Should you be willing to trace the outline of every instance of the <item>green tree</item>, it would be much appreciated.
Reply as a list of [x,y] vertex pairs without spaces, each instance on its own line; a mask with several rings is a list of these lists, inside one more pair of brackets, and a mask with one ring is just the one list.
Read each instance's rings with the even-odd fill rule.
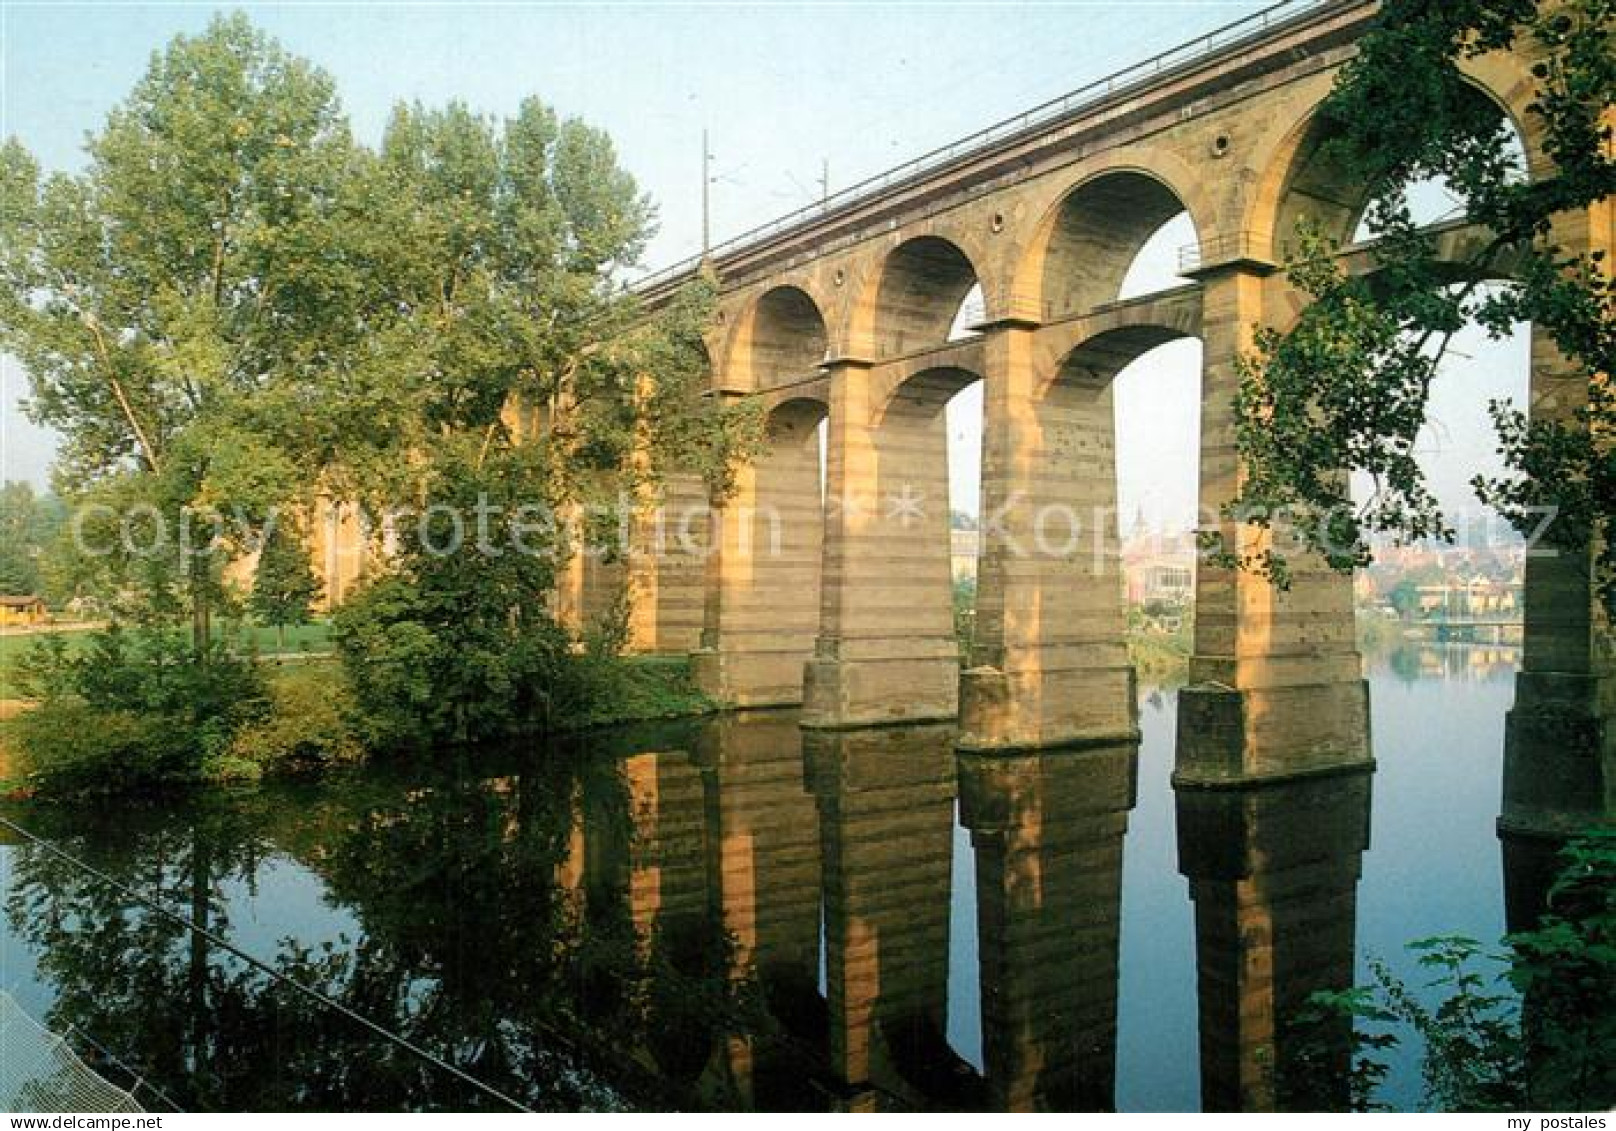
[[226,775],[231,742],[240,729],[261,719],[267,710],[267,693],[260,670],[232,653],[222,642],[210,641],[204,663],[179,633],[151,628],[127,630],[116,624],[91,636],[83,650],[70,650],[60,634],[43,636],[18,664],[18,687],[38,705],[19,716],[14,733],[19,758],[13,766],[36,790],[62,795],[144,790]]
[[[0,344],[20,356],[32,379],[31,412],[66,438],[58,475],[88,517],[77,532],[104,553],[63,555],[60,572],[77,587],[139,599],[120,613],[160,625],[189,617],[197,662],[207,659],[210,611],[227,599],[222,567],[250,544],[278,506],[310,507],[320,495],[363,503],[378,544],[392,517],[453,506],[467,523],[486,500],[500,502],[505,536],[535,507],[551,515],[650,499],[669,470],[697,472],[722,492],[732,467],[761,437],[758,413],[700,397],[708,370],[702,341],[715,291],[703,278],[657,311],[647,311],[621,281],[652,232],[652,210],[601,132],[528,99],[505,121],[477,115],[462,105],[397,107],[375,151],[353,142],[327,76],[278,47],[237,14],[172,42],[90,142],[86,171],[45,177],[16,141],[0,150]],[[473,738],[534,722],[533,704],[556,696],[523,683],[564,653],[544,604],[564,537],[527,533],[528,552],[427,553],[417,538],[371,573],[376,596],[339,634],[361,704],[421,703],[405,684],[427,670],[442,678],[428,735]],[[211,553],[175,553],[178,529],[231,519]],[[410,671],[396,666],[441,646],[437,661]]]
[[1411,619],[1419,611],[1419,586],[1412,578],[1404,577],[1392,588],[1388,595],[1388,600],[1394,610],[1405,620]]
[[[1603,249],[1579,234],[1580,221],[1616,191],[1611,124],[1616,91],[1616,8],[1607,0],[1389,0],[1320,112],[1326,156],[1350,186],[1367,186],[1367,215],[1379,269],[1370,276],[1348,276],[1333,253],[1344,232],[1303,232],[1289,276],[1312,300],[1291,332],[1261,330],[1241,377],[1238,442],[1250,472],[1231,512],[1259,518],[1284,510],[1302,543],[1342,570],[1369,562],[1368,534],[1452,540],[1453,533],[1413,456],[1416,438],[1426,422],[1429,388],[1454,334],[1473,319],[1495,336],[1524,321],[1549,337],[1573,369],[1589,375],[1566,416],[1531,421],[1505,403],[1492,406],[1512,479],[1475,482],[1479,493],[1526,532],[1538,525],[1537,506],[1558,508],[1550,535],[1576,554],[1585,552],[1616,506],[1616,455],[1608,441],[1616,424],[1616,397],[1608,377],[1616,360],[1616,298]],[[1463,75],[1461,62],[1491,51],[1513,51],[1530,58],[1535,85],[1526,126],[1542,151],[1527,177],[1504,117]],[[1440,178],[1487,236],[1463,263],[1440,262],[1434,237],[1416,224],[1407,200],[1411,185]],[[1606,539],[1597,573],[1606,604],[1616,609],[1616,541]],[[1285,559],[1265,550],[1240,563],[1286,581]],[[1367,474],[1375,489],[1364,505],[1354,506],[1347,471]]]
[[[315,453],[285,441],[296,433],[283,410],[289,400],[313,401],[319,378],[334,369],[325,354],[355,327],[340,323],[345,310],[331,297],[360,283],[331,237],[355,202],[343,191],[356,155],[327,76],[273,44],[239,15],[216,18],[201,34],[175,38],[87,144],[89,161],[83,173],[42,176],[34,159],[13,139],[0,150],[0,344],[18,356],[31,378],[30,414],[62,433],[58,475],[81,498],[148,504],[168,526],[164,590],[189,611],[197,654],[205,653],[210,608],[219,596],[218,561],[177,549],[181,516],[236,511],[251,521],[294,492]],[[156,568],[150,561],[126,568],[126,581]]]
[[653,228],[651,206],[622,168],[606,135],[529,97],[504,121],[477,115],[456,102],[440,109],[404,104],[395,109],[377,153],[363,161],[352,192],[364,203],[364,219],[349,236],[367,279],[355,316],[366,330],[355,382],[339,386],[310,421],[329,416],[336,426],[310,439],[341,486],[379,506],[424,506],[442,467],[474,469],[497,451],[531,443],[543,454],[540,503],[612,502],[640,477],[685,467],[719,481],[748,436],[748,414],[699,398],[708,370],[702,339],[716,290],[704,279],[651,316],[619,279],[636,262]]
[[[533,545],[534,552],[513,552],[520,507],[537,481],[541,454],[532,449],[514,449],[488,457],[482,464],[440,465],[429,504],[418,520],[404,523],[393,567],[345,602],[333,618],[333,633],[360,708],[362,735],[372,747],[428,746],[438,743],[473,742],[536,729],[572,703],[568,641],[549,615],[546,597],[553,584],[552,545]],[[487,510],[486,555],[475,545],[456,545],[467,533],[460,518],[482,504]]]
[[637,257],[650,230],[650,207],[616,162],[608,138],[529,99],[505,122],[479,117],[457,104],[437,111],[411,105],[395,110],[372,168],[385,260],[376,319],[390,326],[390,361],[375,395],[392,427],[352,443],[334,462],[373,506],[403,514],[390,566],[343,606],[333,628],[372,742],[379,745],[474,741],[535,729],[582,707],[587,682],[548,611],[547,597],[571,537],[556,519],[586,506],[606,515],[644,499],[671,468],[700,474],[721,492],[732,464],[759,435],[754,412],[725,408],[697,395],[709,373],[702,338],[715,293],[704,278],[653,315],[615,280]]
[[45,589],[40,560],[61,522],[60,506],[52,497],[37,495],[31,484],[24,481],[6,481],[0,488],[0,593],[24,595],[42,593]]
[[282,514],[269,527],[261,547],[248,607],[257,618],[276,627],[278,647],[285,648],[285,626],[309,623],[312,604],[321,596],[322,587],[312,568],[309,549],[299,529],[289,516]]

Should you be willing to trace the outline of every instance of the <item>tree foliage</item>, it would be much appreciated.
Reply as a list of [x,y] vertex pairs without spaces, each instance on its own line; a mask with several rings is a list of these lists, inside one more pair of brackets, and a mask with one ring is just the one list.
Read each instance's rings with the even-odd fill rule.
[[[161,622],[190,616],[197,655],[207,654],[209,612],[225,600],[224,563],[255,548],[277,510],[309,513],[321,497],[363,503],[374,552],[399,513],[475,505],[483,496],[557,512],[654,498],[658,480],[674,469],[700,474],[721,491],[731,465],[762,433],[753,414],[701,397],[708,365],[702,342],[715,287],[703,278],[658,311],[647,311],[621,281],[652,233],[653,212],[602,132],[529,98],[506,120],[459,105],[398,105],[374,148],[353,139],[329,76],[289,54],[236,14],[171,42],[91,140],[84,171],[46,175],[15,139],[0,150],[0,345],[20,357],[32,381],[30,413],[65,437],[57,479],[85,516],[83,541],[107,550],[73,572],[75,585],[136,599],[130,613]],[[497,672],[498,662],[555,647],[543,605],[562,537],[552,533],[541,560],[521,563],[467,547],[451,562],[428,560],[409,545],[370,573],[382,622],[405,600],[410,622],[460,656],[466,679],[446,679],[437,696],[507,696],[527,668]],[[382,639],[357,625],[341,637],[354,666],[395,664],[411,633],[398,623]],[[174,532],[188,519],[206,526],[229,518],[209,555],[175,553]],[[124,536],[134,513],[171,534],[162,554]],[[468,698],[448,732],[473,737]],[[288,610],[302,598],[300,593],[273,595]]]
[[[547,597],[552,587],[555,545],[541,536],[525,553],[517,544],[528,538],[518,508],[531,497],[541,457],[530,449],[514,449],[477,463],[472,452],[458,465],[442,463],[420,520],[404,525],[392,568],[337,611],[332,631],[356,696],[367,741],[381,748],[484,740],[533,729],[549,719],[551,703],[569,675],[567,638],[548,614]],[[481,503],[488,517],[482,533],[467,529],[460,516],[472,514]]]
[[0,485],[0,593],[17,595],[44,594],[47,587],[41,560],[62,522],[60,502],[51,496],[38,494],[26,481],[8,481]]
[[321,596],[322,586],[312,570],[309,547],[289,514],[282,514],[271,526],[262,543],[251,592],[247,604],[252,613],[264,623],[277,627],[279,641],[284,645],[284,626],[308,623],[312,604]]
[[[1282,514],[1303,545],[1342,570],[1368,563],[1371,534],[1452,540],[1453,533],[1413,454],[1426,419],[1430,387],[1454,334],[1473,319],[1496,337],[1527,321],[1557,346],[1571,372],[1586,374],[1567,412],[1530,420],[1506,403],[1491,406],[1511,478],[1475,481],[1478,493],[1526,533],[1538,527],[1541,508],[1556,508],[1550,536],[1579,553],[1611,516],[1616,480],[1611,439],[1616,407],[1608,376],[1616,359],[1616,293],[1602,249],[1588,244],[1578,227],[1616,191],[1611,126],[1616,91],[1616,8],[1607,0],[1443,0],[1389,0],[1320,111],[1325,155],[1347,186],[1366,186],[1375,271],[1350,276],[1335,255],[1343,232],[1302,231],[1289,277],[1312,301],[1289,332],[1263,328],[1243,365],[1238,399],[1238,443],[1249,473],[1230,512],[1267,526]],[[1531,60],[1534,89],[1523,127],[1536,148],[1527,169],[1504,114],[1464,76],[1463,63],[1491,51],[1515,51]],[[1407,197],[1409,186],[1439,178],[1486,236],[1456,262],[1439,254],[1436,235],[1416,224]],[[1285,558],[1266,546],[1239,561],[1285,583]],[[1606,603],[1616,606],[1616,550],[1604,543],[1601,580]],[[1368,501],[1354,505],[1348,476],[1366,474],[1374,486]]]
[[132,791],[191,783],[216,774],[238,730],[262,718],[268,706],[261,672],[222,642],[212,641],[201,658],[177,633],[147,628],[127,630],[115,625],[94,634],[82,650],[73,650],[59,633],[42,637],[18,664],[18,686],[38,704],[18,717],[15,733],[21,777],[30,788],[52,795]]
[[[30,372],[30,413],[63,435],[58,477],[71,494],[109,492],[137,498],[177,525],[182,510],[238,510],[257,518],[296,491],[303,455],[264,428],[258,408],[266,391],[309,384],[311,344],[330,338],[334,310],[326,300],[324,238],[340,212],[353,146],[328,77],[274,45],[238,15],[218,18],[201,35],[176,38],[88,142],[89,165],[82,173],[45,175],[14,138],[0,152],[5,204],[0,216],[0,339]],[[205,644],[208,606],[218,595],[216,570],[203,558],[170,564],[177,590],[192,607],[199,651]]]
[[1504,954],[1488,955],[1476,940],[1452,935],[1422,939],[1408,945],[1428,979],[1422,987],[1410,987],[1381,961],[1370,962],[1376,984],[1315,996],[1308,1020],[1348,1015],[1358,1019],[1352,1075],[1354,1110],[1382,1108],[1378,1092],[1391,1067],[1381,1057],[1412,1036],[1422,1052],[1423,1105],[1437,1111],[1606,1110],[1616,1099],[1616,840],[1605,831],[1572,840],[1562,851],[1563,869],[1548,893],[1547,910],[1533,929],[1506,937]]

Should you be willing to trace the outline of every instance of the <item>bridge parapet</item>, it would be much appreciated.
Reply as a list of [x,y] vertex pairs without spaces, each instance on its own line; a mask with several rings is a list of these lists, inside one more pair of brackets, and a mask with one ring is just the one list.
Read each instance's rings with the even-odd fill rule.
[[[777,218],[637,280],[632,287],[652,304],[666,298],[706,260],[727,277],[743,262],[769,258],[775,264],[834,253],[915,220],[912,212],[901,218],[883,206],[896,198],[930,200],[969,168],[971,183],[946,190],[953,193],[986,191],[989,179],[976,172],[996,159],[1050,139],[1064,143],[1085,128],[1111,124],[1134,113],[1154,97],[1203,79],[1215,85],[1246,64],[1246,56],[1264,56],[1268,67],[1316,50],[1365,24],[1378,6],[1371,0],[1286,0],[1118,71],[855,184],[819,201]],[[1184,109],[1188,118],[1193,100]]]

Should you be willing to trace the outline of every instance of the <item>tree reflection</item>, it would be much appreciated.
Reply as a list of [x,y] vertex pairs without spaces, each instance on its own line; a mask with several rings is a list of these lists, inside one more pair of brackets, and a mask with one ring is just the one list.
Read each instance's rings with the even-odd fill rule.
[[[626,857],[640,837],[619,762],[555,755],[515,763],[495,777],[470,768],[379,770],[230,797],[216,795],[151,811],[64,809],[35,805],[14,811],[17,820],[118,881],[231,938],[230,915],[276,867],[324,884],[324,898],[357,920],[357,935],[310,946],[287,939],[261,958],[285,977],[327,995],[532,1108],[548,1109],[699,1102],[700,1050],[754,1023],[747,982],[729,975],[725,942],[707,919],[640,929],[628,906]],[[7,916],[58,993],[46,1024],[88,1034],[188,1110],[488,1108],[497,1100],[213,946],[173,921],[135,906],[116,889],[39,848],[16,848]]]

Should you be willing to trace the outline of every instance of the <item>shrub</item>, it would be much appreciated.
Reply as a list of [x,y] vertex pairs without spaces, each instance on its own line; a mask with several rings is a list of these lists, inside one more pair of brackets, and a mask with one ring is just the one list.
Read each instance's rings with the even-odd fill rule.
[[521,614],[474,589],[447,592],[397,574],[378,579],[346,602],[333,619],[333,635],[352,687],[358,734],[368,747],[382,748],[485,741],[543,729],[559,714],[574,711],[583,698],[578,667],[570,661],[568,638],[549,617],[529,606]]
[[1358,1020],[1352,1068],[1352,1104],[1357,1110],[1379,1107],[1375,1093],[1389,1067],[1379,1056],[1411,1034],[1421,1043],[1426,1108],[1445,1111],[1606,1110],[1616,1101],[1616,833],[1595,830],[1569,843],[1562,852],[1564,869],[1548,893],[1547,910],[1533,929],[1506,937],[1502,954],[1489,956],[1475,940],[1456,936],[1422,939],[1408,945],[1430,976],[1423,993],[1408,986],[1380,962],[1371,962],[1374,986],[1315,995],[1312,1010]]
[[166,720],[123,710],[107,710],[76,697],[55,697],[16,718],[13,731],[21,772],[38,791],[50,794],[114,793],[195,779],[200,761],[191,742]]
[[35,788],[44,793],[116,792],[198,780],[206,775],[208,762],[226,752],[239,728],[262,719],[270,708],[259,672],[220,643],[197,653],[181,635],[156,629],[125,630],[115,625],[94,635],[83,652],[71,653],[58,638],[45,638],[19,664],[19,683],[25,693],[41,701],[38,707],[20,718],[14,730],[21,771]]
[[218,780],[251,779],[271,770],[359,760],[364,751],[352,729],[353,699],[341,672],[328,666],[317,672],[302,672],[270,684],[270,709],[266,717],[239,730],[225,753],[207,775]]
[[[548,599],[555,582],[551,546],[535,545],[531,528],[521,520],[548,491],[550,468],[534,450],[521,449],[498,452],[445,452],[437,462],[420,523],[405,524],[388,572],[348,598],[333,619],[332,636],[351,680],[361,738],[371,747],[415,746],[486,741],[541,729],[580,696],[568,638],[548,612]],[[477,538],[468,541],[457,515],[478,514]]]

